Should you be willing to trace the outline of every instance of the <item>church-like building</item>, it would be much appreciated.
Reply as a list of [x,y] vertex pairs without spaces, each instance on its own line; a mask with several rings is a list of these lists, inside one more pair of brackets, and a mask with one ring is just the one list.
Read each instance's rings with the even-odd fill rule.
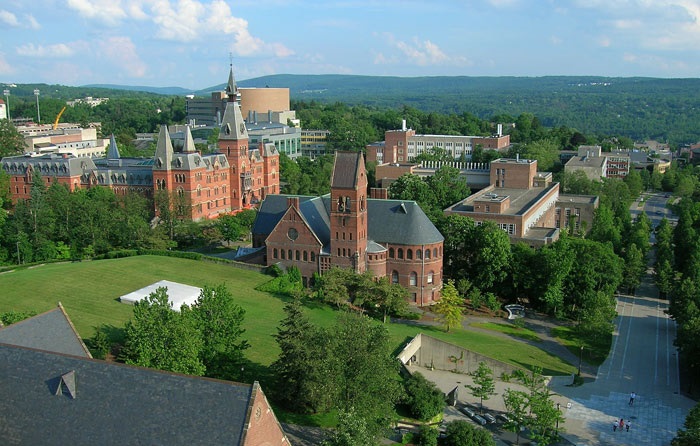
[[250,149],[248,135],[240,107],[238,91],[231,68],[226,89],[228,99],[222,120],[216,153],[202,154],[196,150],[190,130],[186,129],[184,142],[175,149],[166,126],[161,127],[154,158],[121,158],[113,136],[105,158],[80,158],[69,155],[48,154],[37,156],[31,154],[2,158],[2,169],[10,176],[10,191],[13,201],[30,198],[34,175],[40,175],[47,186],[56,183],[63,184],[70,190],[100,186],[111,188],[116,194],[123,195],[132,192],[155,198],[159,190],[168,192],[176,206],[179,217],[196,221],[213,218],[258,204],[269,194],[279,193],[279,154],[274,144],[261,144],[258,148]]
[[388,277],[392,283],[400,284],[409,291],[412,303],[419,306],[429,305],[439,300],[442,285],[443,245],[444,238],[415,201],[374,199],[368,199],[368,183],[363,154],[355,152],[336,152],[331,182],[331,193],[320,197],[293,195],[267,195],[261,206],[253,228],[253,245],[264,249],[265,263],[299,267],[305,285],[309,283],[315,272],[321,274],[333,267],[350,268],[359,273],[370,270],[375,277]]

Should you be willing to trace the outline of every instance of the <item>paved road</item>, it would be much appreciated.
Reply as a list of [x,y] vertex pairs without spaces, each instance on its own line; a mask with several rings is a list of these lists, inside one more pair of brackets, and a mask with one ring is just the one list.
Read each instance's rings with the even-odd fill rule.
[[[571,400],[573,406],[566,412],[568,431],[567,438],[575,444],[624,445],[647,446],[668,445],[682,425],[689,410],[696,404],[680,394],[677,350],[673,345],[676,333],[675,322],[665,314],[669,301],[658,299],[658,291],[653,282],[652,271],[650,267],[635,296],[619,295],[617,299],[617,312],[616,325],[611,352],[608,358],[599,368],[595,380],[577,388],[567,387],[568,379],[554,379],[551,384],[552,389]],[[669,216],[665,207],[666,197],[658,194],[648,198],[643,209],[656,225],[663,216]],[[630,432],[613,432],[612,421],[622,417],[631,420]],[[636,392],[637,398],[632,406],[628,405],[630,392]],[[638,207],[633,205],[633,211]]]

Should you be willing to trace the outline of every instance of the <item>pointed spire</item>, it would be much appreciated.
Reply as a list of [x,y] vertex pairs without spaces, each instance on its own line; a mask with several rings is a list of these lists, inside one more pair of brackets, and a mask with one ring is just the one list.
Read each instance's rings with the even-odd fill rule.
[[159,134],[155,154],[155,168],[169,170],[172,166],[173,155],[174,151],[167,127],[168,126],[162,125]]
[[187,153],[191,153],[196,152],[196,148],[193,139],[189,125],[187,125],[186,128],[184,138],[183,152]]
[[107,159],[118,159],[120,158],[120,154],[117,146],[114,134],[111,134],[110,141],[107,153]]
[[229,102],[238,102],[238,98],[239,94],[235,80],[233,72],[233,67],[231,62],[229,77],[226,89],[227,96]]

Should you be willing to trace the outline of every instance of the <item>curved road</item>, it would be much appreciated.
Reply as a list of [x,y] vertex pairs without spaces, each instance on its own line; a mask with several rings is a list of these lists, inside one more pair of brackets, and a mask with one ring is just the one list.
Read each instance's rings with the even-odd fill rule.
[[[564,414],[567,420],[565,437],[574,444],[587,445],[623,445],[646,446],[668,445],[682,425],[688,412],[696,403],[680,394],[680,388],[677,351],[673,344],[676,333],[675,322],[666,315],[668,301],[659,299],[657,289],[653,281],[653,271],[650,267],[635,296],[619,295],[617,299],[617,316],[612,348],[608,359],[600,366],[595,380],[578,387],[568,387],[571,378],[555,378],[549,387],[569,400],[572,406]],[[648,197],[643,208],[655,226],[664,216],[671,217],[665,207],[666,197],[658,194]],[[621,418],[632,421],[630,431],[613,431],[612,422]],[[633,405],[629,406],[630,392],[636,392],[637,396]],[[641,210],[635,202],[632,210],[633,218]]]

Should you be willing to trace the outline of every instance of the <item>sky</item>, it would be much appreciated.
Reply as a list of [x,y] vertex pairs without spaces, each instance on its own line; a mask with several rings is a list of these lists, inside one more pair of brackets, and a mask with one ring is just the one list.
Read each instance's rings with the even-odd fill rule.
[[639,76],[673,78],[700,77],[700,0],[311,0],[1,0],[0,5],[0,83],[42,83],[67,85],[114,84],[201,89],[226,82],[231,62],[237,81],[272,74],[347,74],[413,77],[418,76],[512,76],[591,75],[622,77]]

